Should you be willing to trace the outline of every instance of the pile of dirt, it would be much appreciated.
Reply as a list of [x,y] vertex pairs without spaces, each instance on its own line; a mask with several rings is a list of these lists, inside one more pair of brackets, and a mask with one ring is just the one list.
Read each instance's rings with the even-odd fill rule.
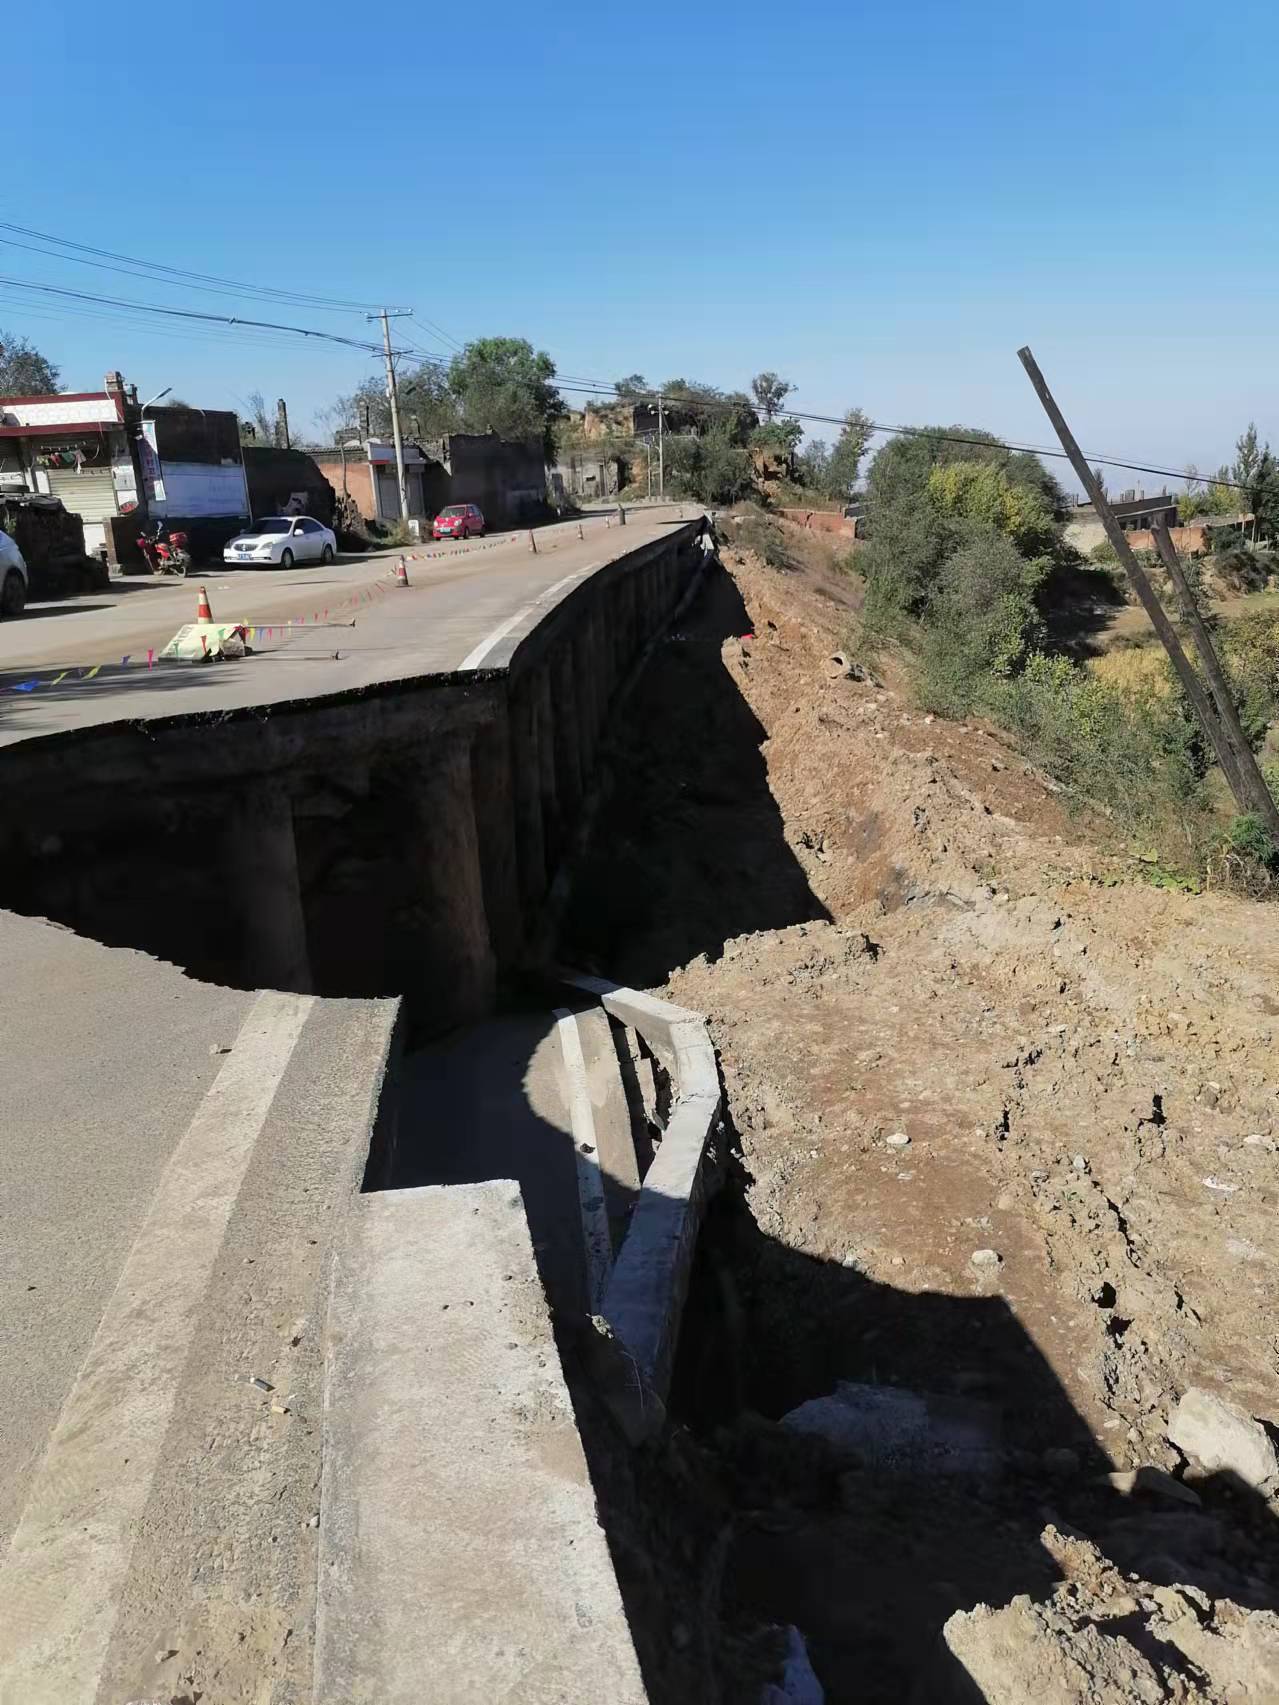
[[1120,1575],[1087,1540],[1061,1534],[1050,1525],[1043,1536],[1045,1546],[1059,1562],[1065,1579],[1046,1603],[1036,1603],[1023,1593],[1001,1610],[985,1606],[951,1617],[943,1630],[949,1675],[940,1667],[926,1693],[929,1701],[971,1700],[973,1686],[989,1705],[1021,1705],[1031,1697],[1045,1705],[1085,1705],[1097,1699],[1143,1705],[1182,1700],[1227,1702],[1274,1699],[1279,1671],[1279,1617],[1268,1611],[1248,1613],[1227,1600],[1215,1601],[1197,1589],[1161,1586]]
[[[1171,1411],[1189,1387],[1201,1387],[1272,1423],[1279,1415],[1278,1105],[1271,1062],[1279,1013],[1279,911],[1219,896],[1189,896],[1144,886],[1104,825],[1070,816],[1055,785],[987,728],[921,716],[900,679],[855,679],[831,658],[847,649],[849,613],[803,565],[774,569],[728,544],[725,566],[642,680],[612,765],[615,782],[566,922],[564,953],[705,1012],[718,1048],[741,1171],[705,1233],[675,1397],[687,1421],[714,1450],[736,1511],[725,1571],[726,1604],[803,1632],[830,1700],[902,1700],[957,1612],[1051,1594],[1063,1566],[1041,1538],[1046,1522],[1086,1536],[1109,1562],[1161,1587],[1192,1587],[1242,1619],[1279,1607],[1274,1490],[1189,1460],[1169,1436]],[[849,1381],[984,1402],[1002,1418],[1002,1455],[995,1479],[889,1474],[785,1427],[783,1415]]]

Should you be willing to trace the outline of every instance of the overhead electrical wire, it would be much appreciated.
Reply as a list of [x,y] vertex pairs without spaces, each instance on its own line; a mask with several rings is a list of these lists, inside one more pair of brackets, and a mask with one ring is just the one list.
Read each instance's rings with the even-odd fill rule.
[[351,338],[333,332],[238,316],[220,315],[204,311],[161,304],[135,302],[36,281],[19,279],[0,275],[0,285],[76,301],[134,310],[176,319],[291,333],[302,337],[329,342],[379,354],[382,347],[367,340]]
[[[374,304],[247,283],[137,258],[60,237],[2,220],[0,230],[55,246],[52,250],[0,235],[0,243],[57,259],[69,260],[152,282],[260,301],[288,303],[318,310],[344,312],[380,312]],[[0,286],[62,298],[64,313],[76,313],[70,302],[225,327],[248,335],[254,347],[293,347],[287,342],[267,342],[270,333],[325,341],[375,355],[383,352],[378,344],[317,329],[154,303],[140,303],[48,283],[0,276]],[[939,441],[1068,460],[1065,450],[1007,440],[997,440],[933,429],[870,421],[871,435],[927,437]],[[1187,472],[1114,456],[1085,452],[1090,462],[1167,479],[1184,480]],[[615,383],[565,374],[555,380],[558,390],[622,400]],[[410,347],[393,351],[401,359],[415,354],[423,364],[446,372],[450,361],[440,352],[424,349],[400,329],[399,338]],[[670,397],[673,408],[731,411],[741,406],[728,399]],[[788,408],[786,417],[809,423],[845,427],[844,417]],[[433,321],[411,309],[406,316],[423,329],[428,328],[460,354],[464,346]],[[1205,476],[1205,482],[1246,490],[1242,483]],[[115,316],[118,322],[156,333],[157,329]],[[656,401],[661,393],[653,388],[635,399]],[[25,304],[34,317],[50,317]]]
[[270,286],[251,284],[158,262],[148,261],[41,232],[13,223],[0,221],[0,231],[56,245],[58,249],[76,252],[56,255],[60,258],[95,257],[82,262],[118,272],[122,267],[139,269],[144,274],[154,275],[157,281],[180,282],[188,286],[241,293],[256,300],[270,300],[318,309],[341,311],[380,312],[380,305]]

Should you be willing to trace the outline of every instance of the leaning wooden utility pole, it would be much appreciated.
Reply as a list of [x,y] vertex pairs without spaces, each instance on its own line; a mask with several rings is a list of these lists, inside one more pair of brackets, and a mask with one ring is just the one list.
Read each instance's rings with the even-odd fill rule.
[[[1171,660],[1183,688],[1198,717],[1241,813],[1258,812],[1269,827],[1273,819],[1279,825],[1274,804],[1258,771],[1257,778],[1269,809],[1263,809],[1259,794],[1245,782],[1241,755],[1237,758],[1223,720],[1208,697],[1170,621],[1115,516],[1089,464],[1083,456],[1028,346],[1018,351],[1019,358],[1055,430],[1065,452],[1088,495],[1112,545]],[[1248,762],[1255,772],[1255,760],[1244,742]]]
[[1178,597],[1186,624],[1198,653],[1210,695],[1219,714],[1236,759],[1241,785],[1252,804],[1240,809],[1250,809],[1261,819],[1275,843],[1279,846],[1279,809],[1265,781],[1240,722],[1236,707],[1206,624],[1201,615],[1166,524],[1161,517],[1154,529],[1155,543]]

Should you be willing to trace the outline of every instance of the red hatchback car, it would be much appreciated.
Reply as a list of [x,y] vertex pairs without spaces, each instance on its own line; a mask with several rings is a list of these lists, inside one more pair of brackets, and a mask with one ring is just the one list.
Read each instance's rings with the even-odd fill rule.
[[447,506],[435,518],[432,528],[432,535],[435,540],[451,538],[462,539],[483,535],[485,530],[484,516],[475,504],[466,503]]

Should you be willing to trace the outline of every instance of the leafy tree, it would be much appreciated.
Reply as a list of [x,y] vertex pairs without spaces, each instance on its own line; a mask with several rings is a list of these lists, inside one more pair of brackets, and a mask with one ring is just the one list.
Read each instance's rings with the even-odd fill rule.
[[524,338],[496,337],[474,340],[449,363],[448,387],[458,404],[464,430],[474,432],[492,431],[505,438],[541,437],[548,452],[552,451],[552,424],[567,412],[564,400],[554,386],[555,366],[549,354],[537,350]]
[[1103,469],[1099,463],[1092,470],[1093,478],[1104,497],[1108,495]]
[[57,366],[41,353],[26,339],[0,330],[0,397],[13,397],[57,392],[60,381],[60,372]]
[[922,658],[925,696],[931,705],[955,715],[968,712],[989,678],[1006,679],[1018,669],[1043,633],[1034,595],[1048,565],[1045,558],[1029,563],[1010,538],[979,524],[942,564],[927,604]]
[[1050,559],[1058,543],[1058,531],[1052,513],[1039,490],[1028,484],[1013,481],[1006,469],[989,462],[955,462],[934,468],[928,480],[928,495],[942,515],[959,517],[980,523],[1009,540],[1022,557]]
[[736,441],[731,423],[721,418],[716,420],[701,433],[676,434],[667,441],[666,460],[668,487],[677,495],[686,495],[706,504],[727,505],[747,495],[751,488],[751,472],[748,454]]
[[779,414],[786,398],[793,392],[795,387],[771,370],[764,370],[751,380],[750,388],[756,404],[765,421],[770,422]]
[[[402,429],[407,436],[415,440],[437,439],[461,429],[462,415],[458,400],[451,388],[449,375],[437,365],[423,363],[420,367],[407,373],[398,388]],[[381,386],[381,407],[385,414],[389,431],[389,403]]]
[[630,400],[636,400],[652,394],[652,389],[643,375],[637,372],[615,381],[614,388],[619,398]]
[[1186,490],[1177,496],[1178,518],[1183,524],[1198,517],[1224,516],[1237,514],[1244,500],[1244,494],[1237,491],[1228,483],[1232,477],[1231,470],[1223,465],[1212,479],[1203,479],[1191,464],[1186,470]]
[[1264,453],[1260,447],[1255,422],[1250,421],[1244,432],[1236,442],[1236,457],[1233,467],[1233,478],[1239,486],[1251,488],[1256,480]]
[[750,436],[750,443],[754,445],[781,448],[794,455],[803,436],[803,428],[799,420],[791,419],[766,421],[754,429]]
[[839,437],[831,454],[828,476],[828,486],[832,494],[846,501],[851,494],[859,476],[860,466],[873,429],[868,416],[859,408],[852,408],[846,413]]
[[797,456],[797,472],[802,483],[814,492],[826,495],[831,492],[830,468],[831,458],[831,447],[825,440],[813,439]]

